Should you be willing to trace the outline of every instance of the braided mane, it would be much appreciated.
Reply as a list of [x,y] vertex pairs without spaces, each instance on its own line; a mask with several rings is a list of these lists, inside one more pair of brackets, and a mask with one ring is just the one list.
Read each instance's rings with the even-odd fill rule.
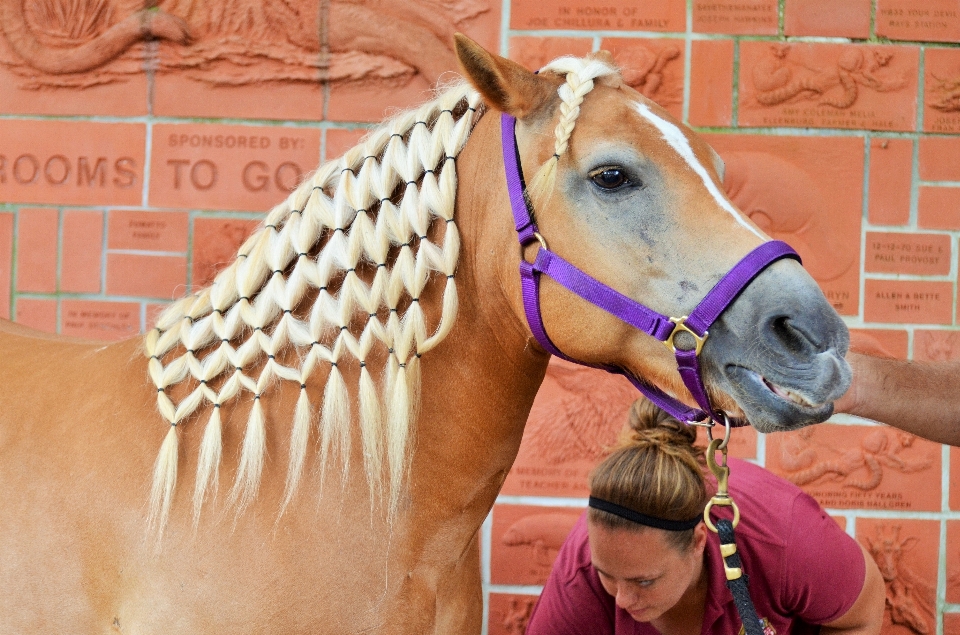
[[[208,403],[212,405],[202,438],[193,501],[196,522],[208,489],[216,486],[222,453],[220,407],[249,391],[252,401],[230,502],[243,509],[258,491],[265,451],[265,419],[262,398],[281,380],[298,383],[283,509],[291,501],[301,479],[315,415],[307,394],[307,379],[315,372],[327,372],[319,421],[321,478],[328,463],[338,460],[345,475],[349,463],[353,407],[339,364],[359,363],[359,426],[365,476],[374,495],[386,480],[390,515],[396,512],[409,462],[409,444],[419,390],[419,358],[440,343],[453,327],[458,303],[455,275],[460,245],[454,214],[457,179],[455,162],[479,117],[481,96],[467,84],[452,85],[431,102],[389,120],[341,158],[324,164],[268,215],[263,224],[240,248],[236,259],[208,286],[167,307],[144,340],[150,376],[157,389],[158,410],[170,426],[155,464],[150,511],[152,525],[162,529],[167,520],[177,478],[178,448],[177,428]],[[567,74],[568,82],[559,90],[564,105],[568,105],[570,75],[578,76],[572,104],[561,114],[565,146],[591,77],[616,71],[595,61],[564,57],[545,68]],[[419,298],[428,285],[444,283],[440,320],[429,328]],[[366,361],[372,357],[382,369],[378,388]]]

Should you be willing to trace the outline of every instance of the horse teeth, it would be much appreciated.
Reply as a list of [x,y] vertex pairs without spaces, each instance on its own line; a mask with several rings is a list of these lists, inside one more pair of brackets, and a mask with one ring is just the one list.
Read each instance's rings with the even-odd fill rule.
[[801,395],[777,385],[763,378],[764,383],[776,394],[781,397],[798,405],[805,406],[813,405]]

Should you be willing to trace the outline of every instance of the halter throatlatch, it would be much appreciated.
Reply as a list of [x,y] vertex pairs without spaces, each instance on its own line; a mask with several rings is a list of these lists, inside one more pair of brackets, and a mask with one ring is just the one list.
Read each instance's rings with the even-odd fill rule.
[[[659,313],[614,290],[581,271],[548,248],[545,239],[540,235],[527,199],[515,134],[516,119],[504,112],[501,116],[502,147],[507,187],[521,249],[535,242],[539,244],[539,249],[532,264],[521,257],[520,270],[524,308],[529,326],[537,342],[549,353],[571,362],[589,366],[562,353],[552,342],[546,332],[540,312],[539,285],[541,274],[545,274],[573,293],[664,343],[673,351],[684,383],[700,407],[690,407],[623,369],[612,366],[597,366],[609,372],[623,375],[652,402],[680,421],[692,423],[708,420],[723,421],[721,413],[712,408],[701,375],[698,355],[713,323],[748,284],[769,265],[782,258],[800,259],[798,254],[786,243],[774,240],[762,244],[746,255],[712,288],[688,316],[672,318]],[[679,332],[688,332],[697,343],[693,349],[678,348],[674,340]]]

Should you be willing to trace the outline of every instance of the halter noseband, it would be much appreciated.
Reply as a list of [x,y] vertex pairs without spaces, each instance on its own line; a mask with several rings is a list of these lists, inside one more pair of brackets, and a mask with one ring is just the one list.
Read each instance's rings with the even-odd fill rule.
[[[551,354],[577,364],[592,366],[563,354],[552,342],[546,332],[540,312],[539,291],[540,274],[545,274],[573,293],[664,343],[675,355],[681,377],[700,408],[690,407],[626,370],[612,366],[595,366],[612,373],[624,375],[635,387],[656,405],[679,420],[690,423],[713,419],[722,421],[721,414],[712,408],[701,376],[698,355],[713,323],[748,284],[769,265],[782,258],[800,259],[799,255],[786,243],[774,240],[762,244],[746,255],[712,288],[688,316],[672,318],[656,312],[607,286],[583,272],[550,250],[537,228],[526,196],[515,133],[516,119],[504,112],[501,116],[502,149],[507,187],[521,249],[536,241],[540,246],[533,263],[527,262],[521,255],[520,270],[524,308],[529,326],[537,342]],[[692,334],[696,344],[694,349],[676,348],[674,337],[681,332]]]

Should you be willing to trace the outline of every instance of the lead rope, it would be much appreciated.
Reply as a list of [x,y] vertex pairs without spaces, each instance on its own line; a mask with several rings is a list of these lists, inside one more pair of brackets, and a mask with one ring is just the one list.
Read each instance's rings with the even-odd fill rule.
[[[717,480],[717,492],[707,504],[704,510],[704,521],[707,527],[719,536],[721,553],[727,585],[731,592],[742,624],[741,635],[766,635],[765,623],[758,616],[749,593],[748,584],[748,576],[743,572],[741,559],[737,551],[734,529],[740,522],[740,510],[728,491],[728,484],[730,471],[727,461],[727,452],[730,435],[730,424],[724,414],[725,434],[723,439],[713,439],[711,428],[707,427],[710,441],[706,454],[707,465]],[[710,511],[714,506],[731,507],[733,511],[733,520],[720,519],[714,524],[710,516]],[[718,463],[717,456],[718,451],[722,456],[722,462]]]

